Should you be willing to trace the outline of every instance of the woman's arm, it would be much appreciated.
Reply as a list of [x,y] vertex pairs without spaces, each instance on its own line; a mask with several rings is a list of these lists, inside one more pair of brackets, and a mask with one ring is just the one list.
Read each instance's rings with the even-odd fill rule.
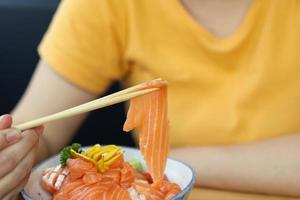
[[[40,61],[28,87],[22,98],[12,113],[14,119],[14,123],[24,122],[32,119],[50,114],[94,99],[96,96],[81,89],[67,81],[51,69],[45,61]],[[86,114],[51,123],[45,125],[45,130],[39,145],[39,160],[43,159],[50,155],[55,153],[68,143],[78,128],[82,123],[86,117]]]
[[293,196],[300,196],[300,134],[293,134],[272,139],[246,144],[226,146],[206,147],[196,147],[175,149],[171,151],[171,156],[187,162],[193,166],[197,173],[197,185],[207,187],[240,191]]

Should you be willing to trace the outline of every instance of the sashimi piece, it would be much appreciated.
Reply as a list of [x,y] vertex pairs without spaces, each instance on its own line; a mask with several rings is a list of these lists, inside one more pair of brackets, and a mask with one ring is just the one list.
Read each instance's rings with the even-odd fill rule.
[[[47,168],[43,173],[42,179],[41,180],[41,184],[42,188],[43,188],[47,191],[53,194],[54,192],[55,194],[56,190],[54,187],[54,181],[53,177],[51,182],[50,177],[54,170],[54,166],[53,168]],[[55,172],[54,176],[55,174],[55,179],[56,179],[58,175]]]
[[58,195],[60,196],[53,197],[53,200],[68,200],[70,199],[66,196]]
[[67,186],[62,187],[60,191],[55,194],[53,200],[61,199],[66,198],[69,200],[78,200],[93,199],[94,196],[95,198],[94,199],[101,199],[104,192],[108,191],[113,185],[112,183],[108,184],[89,184],[85,184],[83,180],[81,179],[80,179],[73,182],[66,185]]
[[61,187],[62,187],[67,184],[72,182],[71,179],[70,172],[65,178],[63,182]]
[[123,166],[124,161],[124,157],[122,156],[121,156],[113,162],[109,167],[109,169],[111,169],[122,168]]
[[100,188],[104,191],[108,190],[108,189],[114,185],[116,185],[114,183],[107,181],[103,181],[102,179],[102,181],[95,184],[95,186],[99,187]]
[[102,199],[104,194],[108,192],[109,192],[110,188],[114,187],[115,185],[116,184],[104,185],[94,184],[90,185],[88,184],[83,187],[79,189],[77,190],[79,191],[73,191],[73,192],[69,194],[70,198],[70,200],[81,200],[92,199],[92,197],[96,197],[98,198],[92,200],[95,200]]
[[151,185],[152,188],[159,190],[163,193],[164,193],[164,200],[168,200],[177,195],[181,190],[181,189],[178,185],[174,183],[170,183],[170,182],[166,180],[162,180],[156,183]]
[[92,163],[79,158],[75,158],[77,159],[69,159],[67,162],[67,166],[70,171],[71,181],[73,181],[79,178],[83,177],[84,174],[88,172],[97,172],[97,167]]
[[125,162],[123,164],[123,168],[121,170],[121,174],[120,185],[125,188],[127,188],[131,187],[131,185],[135,180],[136,176],[137,177],[136,173],[137,174],[134,169],[129,163]]
[[95,172],[87,172],[83,177],[83,179],[82,179],[85,184],[91,184],[96,183],[101,181],[103,177],[102,174]]
[[163,200],[164,198],[164,193],[162,192],[158,189],[151,187],[151,185],[149,184],[138,181],[136,181],[133,185],[133,186],[138,193],[143,194],[146,198],[148,200],[148,199],[155,200]]
[[173,189],[167,193],[164,199],[165,200],[169,200],[176,196],[181,190],[179,189],[180,190],[173,188],[175,189]]
[[106,200],[131,200],[131,198],[129,192],[126,190],[117,185],[115,185],[112,187],[107,191],[103,194],[103,198],[101,199]]
[[145,173],[136,173],[135,181],[138,181],[136,180],[141,181],[148,183],[148,184],[151,183],[146,175],[145,177],[144,174]]
[[97,189],[92,191],[85,197],[85,200],[101,200],[103,193],[103,191]]
[[121,175],[120,169],[111,169],[109,170],[108,170],[102,174],[102,177],[103,181],[108,181],[115,184],[119,184],[120,183]]
[[71,191],[68,195],[70,200],[84,200],[85,196],[87,196],[89,194],[90,190],[93,190],[94,189],[92,185],[88,184],[84,184],[80,186]]
[[146,162],[147,168],[153,178],[153,181],[156,182],[163,179],[169,147],[169,129],[167,115],[167,82],[160,80],[154,80],[156,81],[151,81],[144,85],[141,89],[150,88],[159,88],[159,90],[152,92],[148,94],[131,99],[126,121],[123,128],[124,131],[129,131],[135,128],[139,128],[139,144],[140,150]]
[[86,200],[101,200],[103,195],[103,192],[98,190],[95,190],[93,191],[89,194],[88,195],[85,199]]
[[60,200],[65,198],[69,198],[69,193],[74,190],[78,187],[82,186],[83,184],[84,186],[84,182],[80,179],[79,180],[66,184],[56,193],[54,194],[53,199],[54,200]]
[[41,186],[46,190],[51,193],[54,193],[60,189],[63,184],[64,180],[65,182],[66,177],[69,173],[69,171],[67,168],[63,167],[60,165],[57,166],[52,168],[50,168],[46,169],[43,174],[41,182]]

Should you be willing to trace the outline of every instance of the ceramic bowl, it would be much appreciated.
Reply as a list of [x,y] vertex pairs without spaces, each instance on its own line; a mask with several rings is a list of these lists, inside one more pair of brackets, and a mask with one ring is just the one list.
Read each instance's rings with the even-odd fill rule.
[[[174,182],[178,184],[183,190],[175,197],[171,200],[181,200],[186,199],[195,182],[195,172],[191,167],[184,163],[175,159],[169,158],[167,161],[166,170],[166,174],[170,182]],[[28,182],[26,186],[22,192],[22,194],[25,200],[48,200],[52,199],[50,194],[43,190],[40,185],[41,175],[44,169],[50,167],[56,166],[59,162],[59,155],[55,155],[44,161],[38,165],[34,168]],[[125,152],[124,157],[125,155],[125,160],[139,159],[145,167],[145,164],[139,150],[137,149],[126,147],[121,147]]]

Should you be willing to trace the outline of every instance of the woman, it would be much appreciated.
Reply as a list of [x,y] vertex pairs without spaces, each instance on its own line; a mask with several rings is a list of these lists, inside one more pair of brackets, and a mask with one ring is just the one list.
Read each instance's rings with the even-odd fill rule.
[[[169,106],[171,126],[171,155],[189,163],[194,167],[198,175],[198,186],[233,190],[295,196],[300,196],[300,122],[300,63],[299,59],[300,45],[300,2],[296,0],[283,1],[277,0],[256,1],[252,0],[186,0],[154,1],[80,0],[64,0],[58,10],[48,31],[39,48],[41,60],[26,92],[13,112],[14,121],[24,121],[47,114],[94,99],[114,80],[121,79],[127,86],[159,77],[169,80]],[[20,139],[12,144],[3,145],[0,158],[13,158],[10,166],[0,170],[2,177],[0,181],[1,197],[14,196],[23,186],[27,171],[21,167],[23,162],[30,168],[33,163],[31,154],[20,156],[20,151],[33,152],[37,150],[40,159],[55,153],[68,143],[86,116],[74,118],[47,125],[44,134],[40,137],[41,127],[29,134],[16,132]],[[2,121],[2,135],[12,134],[17,130],[10,129],[10,118],[6,116]],[[21,169],[19,179],[12,179],[8,169]],[[7,153],[9,149],[15,149],[12,153]],[[41,140],[37,148],[37,138]],[[25,143],[26,138],[32,142]],[[1,185],[7,185],[3,190]]]

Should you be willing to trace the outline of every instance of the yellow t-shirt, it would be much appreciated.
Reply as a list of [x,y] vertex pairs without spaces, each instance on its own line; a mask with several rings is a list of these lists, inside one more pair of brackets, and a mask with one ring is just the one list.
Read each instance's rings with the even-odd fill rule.
[[128,86],[160,77],[169,81],[169,114],[171,130],[171,146],[233,144],[258,140],[300,131],[300,0],[257,0],[251,7],[240,26],[231,36],[224,39],[218,39],[208,32],[193,20],[178,0],[68,0],[63,0],[54,18],[52,23],[39,48],[40,56],[60,74],[80,87],[99,95],[113,80],[121,79]]

